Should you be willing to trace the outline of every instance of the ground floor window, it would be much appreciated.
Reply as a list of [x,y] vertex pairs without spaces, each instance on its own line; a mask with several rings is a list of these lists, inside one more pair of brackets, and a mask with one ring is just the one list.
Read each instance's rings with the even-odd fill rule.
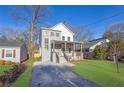
[[12,57],[12,50],[6,50],[6,57]]
[[49,44],[48,46],[49,42],[49,39],[47,38],[45,38],[45,47],[48,51],[49,47]]

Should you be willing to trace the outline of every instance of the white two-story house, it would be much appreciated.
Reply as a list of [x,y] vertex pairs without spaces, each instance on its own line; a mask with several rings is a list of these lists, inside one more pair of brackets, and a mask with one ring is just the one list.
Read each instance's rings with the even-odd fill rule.
[[[50,28],[41,28],[41,50],[42,62],[54,62],[58,63],[67,62],[67,60],[76,59],[81,59],[82,57],[82,52],[81,52],[82,43],[74,41],[74,31],[66,24],[61,22],[61,23],[58,24]],[[77,50],[77,54],[76,52]]]

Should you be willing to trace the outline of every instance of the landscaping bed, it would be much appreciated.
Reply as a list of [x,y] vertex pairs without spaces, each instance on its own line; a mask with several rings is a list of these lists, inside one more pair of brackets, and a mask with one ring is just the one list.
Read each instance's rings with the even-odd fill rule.
[[[3,87],[10,86],[10,84],[16,80],[19,76],[22,72],[23,73],[26,68],[25,64],[17,64],[13,65],[10,69],[6,70],[8,69],[5,70],[5,68],[3,72],[5,72],[1,74],[3,75],[0,75],[0,86]],[[3,64],[2,66],[4,67]]]
[[39,59],[30,58],[32,59],[29,59],[26,63],[27,65],[27,69],[23,72],[25,73],[22,73],[18,79],[10,86],[12,87],[29,87],[30,86],[30,82],[32,74],[32,69],[33,63],[37,60]]
[[73,71],[79,75],[98,84],[105,87],[109,87],[110,85],[110,87],[117,86],[117,87],[122,86],[124,87],[124,64],[122,63],[120,63],[120,73],[117,73],[115,68],[115,64],[112,63],[112,62],[104,60],[81,60],[83,61],[71,62],[75,64],[76,65],[72,68],[72,72]]

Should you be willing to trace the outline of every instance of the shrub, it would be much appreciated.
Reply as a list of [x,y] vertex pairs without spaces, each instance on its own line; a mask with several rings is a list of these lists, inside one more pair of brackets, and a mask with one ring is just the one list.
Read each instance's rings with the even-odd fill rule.
[[107,48],[102,45],[99,45],[95,47],[94,52],[93,54],[95,59],[102,59],[100,60],[106,59],[107,54],[106,49]]
[[4,70],[5,74],[1,76],[0,77],[0,86],[9,86],[10,84],[11,83],[15,81],[19,76],[19,75],[25,71],[26,67],[26,65],[24,64],[17,64],[19,65],[14,65],[13,68],[9,69],[11,70],[5,71]]
[[5,65],[5,60],[0,60],[0,65]]
[[9,60],[7,61],[6,62],[7,65],[11,65],[12,63],[13,62]]

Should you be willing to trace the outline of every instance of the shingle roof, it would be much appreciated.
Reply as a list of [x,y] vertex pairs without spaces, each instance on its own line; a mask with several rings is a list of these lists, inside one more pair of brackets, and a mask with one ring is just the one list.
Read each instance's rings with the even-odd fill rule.
[[0,38],[0,46],[13,46],[18,47],[22,46],[23,43],[19,42],[20,41],[10,40],[4,40]]
[[95,39],[93,40],[88,41],[90,42],[95,42],[107,39],[103,37],[101,38]]
[[99,39],[95,39],[90,41],[86,43],[84,43],[83,48],[89,48],[101,41],[105,40],[105,38],[97,38]]
[[75,29],[66,22],[62,22],[64,25],[74,33],[76,32]]

